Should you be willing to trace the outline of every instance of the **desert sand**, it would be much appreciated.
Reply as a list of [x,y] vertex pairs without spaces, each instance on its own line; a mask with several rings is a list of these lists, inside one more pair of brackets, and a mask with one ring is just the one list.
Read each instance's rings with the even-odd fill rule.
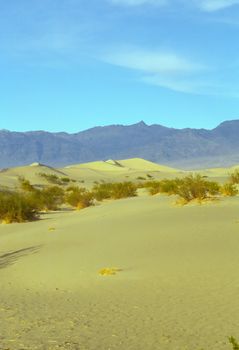
[[[233,335],[239,337],[239,310],[238,303],[239,281],[239,261],[238,257],[239,227],[238,197],[223,199],[217,202],[200,205],[193,204],[181,207],[175,205],[175,198],[162,195],[150,196],[143,193],[138,197],[113,201],[106,201],[99,205],[79,211],[61,211],[42,215],[40,221],[20,224],[0,225],[0,278],[1,282],[0,301],[0,349],[18,350],[23,349],[32,349],[129,350],[168,350],[199,349],[212,350],[231,349],[226,337]],[[122,168],[121,170],[101,170],[102,163],[90,166],[78,165],[58,170],[76,179],[83,179],[89,186],[93,180],[93,171],[100,179],[123,179],[126,173],[132,178],[153,172],[159,177],[182,174],[176,170],[135,167],[139,161],[121,161],[123,167],[109,163],[105,166]],[[1,173],[0,182],[5,177],[5,183],[14,185],[18,171],[14,168]],[[35,181],[41,180],[36,175],[36,167],[24,167],[21,174]],[[100,276],[99,271],[104,268],[120,269],[114,275]],[[224,172],[211,171],[212,177],[225,178],[229,172],[225,168]]]

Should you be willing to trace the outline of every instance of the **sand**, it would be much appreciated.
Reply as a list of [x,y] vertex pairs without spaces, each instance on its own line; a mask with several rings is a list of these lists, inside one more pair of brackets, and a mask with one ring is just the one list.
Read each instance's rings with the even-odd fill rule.
[[[22,224],[0,225],[0,350],[38,349],[43,350],[68,349],[75,350],[186,350],[214,350],[231,349],[226,337],[233,335],[239,339],[239,308],[238,304],[239,282],[239,260],[238,256],[239,236],[239,197],[229,198],[203,205],[193,204],[181,207],[175,205],[176,198],[159,195],[151,197],[141,188],[139,197],[114,201],[106,201],[99,205],[79,211],[66,210],[42,215],[40,221]],[[68,176],[82,186],[91,187],[95,181],[138,181],[137,177],[147,177],[147,173],[157,179],[181,176],[189,173],[138,159],[96,162],[55,169],[39,164],[10,169],[0,173],[0,186],[16,187],[18,175],[27,177],[33,184],[44,185],[47,181],[39,176],[39,171],[60,176]],[[221,182],[227,180],[229,169],[207,169],[201,171],[202,175]]]
[[[109,202],[77,212],[60,212],[43,215],[41,221],[22,224],[0,225],[0,271],[1,289],[0,318],[1,322],[0,349],[88,349],[92,350],[121,349],[143,350],[148,349],[228,349],[227,336],[238,336],[239,318],[238,305],[239,277],[238,273],[239,217],[238,208],[239,198],[224,199],[217,203],[179,207],[174,205],[175,198],[162,196],[143,196],[135,198]],[[123,269],[114,275],[106,276],[99,275],[99,270],[106,267],[113,267]]]

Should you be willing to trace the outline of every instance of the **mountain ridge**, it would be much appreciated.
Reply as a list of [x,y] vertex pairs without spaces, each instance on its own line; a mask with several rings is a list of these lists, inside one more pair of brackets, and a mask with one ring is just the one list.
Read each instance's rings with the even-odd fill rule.
[[77,163],[82,163],[99,160],[132,158],[137,157],[147,159],[154,162],[172,166],[188,168],[190,167],[229,166],[239,162],[239,120],[229,120],[221,123],[213,129],[198,129],[188,128],[178,129],[156,124],[148,125],[143,121],[130,125],[117,125],[99,126],[75,133],[42,131],[42,130],[21,132],[5,130],[0,130],[0,168],[16,166],[37,162],[57,166],[62,166]]

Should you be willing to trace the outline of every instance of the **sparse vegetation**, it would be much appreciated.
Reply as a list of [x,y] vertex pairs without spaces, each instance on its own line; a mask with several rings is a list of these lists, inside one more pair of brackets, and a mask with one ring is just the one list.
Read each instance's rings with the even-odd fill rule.
[[141,176],[139,176],[138,175],[137,180],[146,180],[146,178]]
[[0,192],[0,220],[2,223],[6,223],[21,222],[30,221],[34,220],[38,218],[37,208],[31,200],[28,195],[25,195],[13,192]]
[[131,182],[120,182],[118,183],[108,183],[96,184],[93,188],[93,194],[94,198],[100,201],[104,199],[118,199],[130,197],[133,197],[137,195],[137,186],[135,185]]
[[200,175],[190,175],[186,177],[177,181],[176,194],[178,195],[187,203],[195,199],[201,201],[219,194],[220,192],[220,188],[219,184],[215,182],[207,181]]
[[173,180],[166,179],[159,181],[147,181],[143,186],[147,188],[148,188],[150,194],[153,195],[157,194],[158,193],[164,193],[169,195],[176,194],[177,194],[177,189],[180,181],[177,177],[176,179],[171,179]]
[[56,186],[51,186],[44,188],[41,190],[35,188],[29,181],[24,178],[19,178],[20,185],[20,189],[25,192],[29,193],[28,199],[34,206],[36,208],[40,211],[45,210],[57,210],[60,205],[63,204],[64,200],[64,191],[61,187],[54,185]]
[[61,185],[61,183],[62,183],[60,179],[57,175],[53,174],[39,173],[38,175],[40,176],[49,182],[49,183],[54,184]]
[[66,185],[70,183],[71,182],[76,182],[76,180],[71,179],[68,177],[60,177],[54,174],[39,173],[38,175],[45,179],[46,180],[51,184],[60,185],[58,186],[65,185]]
[[69,184],[67,183],[71,182],[71,179],[67,177],[63,177],[60,179],[62,183],[64,183]]
[[[201,201],[212,198],[219,195],[228,196],[236,196],[239,192],[235,183],[236,179],[237,173],[233,173],[233,180],[220,186],[217,182],[209,181],[199,174],[187,176],[183,178],[165,179],[160,181],[150,180],[136,184],[129,181],[112,183],[95,182],[92,190],[90,191],[84,188],[73,185],[68,187],[66,190],[58,185],[46,186],[42,189],[34,187],[28,180],[23,177],[19,177],[20,190],[19,193],[15,192],[0,192],[0,220],[6,222],[19,222],[28,221],[36,219],[41,211],[56,210],[64,203],[76,208],[81,209],[94,205],[94,200],[101,201],[105,199],[118,199],[137,196],[137,188],[147,188],[150,194],[153,195],[160,193],[170,195],[178,195],[181,200],[181,203],[186,204],[193,200]],[[60,178],[55,175],[51,175],[43,174],[42,176],[48,179],[52,182],[60,182],[68,185],[72,180],[67,177]],[[138,177],[139,180],[146,178]]]
[[18,176],[18,180],[20,185],[20,189],[27,192],[33,192],[35,189],[33,185],[31,185],[30,181],[26,179],[25,178],[20,176],[19,178]]
[[216,195],[220,194],[220,188],[219,184],[215,182],[207,181],[201,176],[197,174],[198,175],[190,175],[185,177],[181,179],[177,178],[173,179],[166,179],[159,181],[150,181],[145,183],[144,186],[149,189],[150,194],[153,195],[159,193],[164,193],[170,195],[178,195],[181,199],[187,203],[195,199],[201,201]]
[[40,192],[40,200],[42,207],[41,209],[48,210],[57,210],[61,204],[62,205],[64,202],[64,190],[58,186],[53,186],[46,188],[41,191]]
[[73,207],[78,209],[82,209],[93,205],[93,194],[85,189],[86,188],[80,188],[76,186],[72,186],[68,188],[65,195],[65,201]]
[[234,172],[230,174],[230,182],[233,184],[239,184],[239,170],[235,170]]
[[238,189],[237,189],[235,184],[231,183],[225,183],[225,184],[221,186],[220,191],[222,195],[227,196],[236,196],[238,193]]
[[236,339],[232,336],[228,338],[229,342],[232,346],[232,349],[235,350],[239,350],[239,344]]
[[94,197],[97,201],[101,201],[105,199],[110,199],[112,195],[112,185],[111,183],[107,183],[101,184],[98,183],[94,185],[92,192]]

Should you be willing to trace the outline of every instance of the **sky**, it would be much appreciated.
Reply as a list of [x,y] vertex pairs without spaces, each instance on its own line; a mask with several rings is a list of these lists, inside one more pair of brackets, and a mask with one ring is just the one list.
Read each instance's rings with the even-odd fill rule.
[[76,132],[96,126],[102,126],[112,124],[133,124],[143,120],[148,124],[159,124],[176,128],[183,128],[187,127],[212,129],[225,120],[239,119],[239,0],[40,0],[9,0],[0,2],[0,128],[17,131],[38,130]]

